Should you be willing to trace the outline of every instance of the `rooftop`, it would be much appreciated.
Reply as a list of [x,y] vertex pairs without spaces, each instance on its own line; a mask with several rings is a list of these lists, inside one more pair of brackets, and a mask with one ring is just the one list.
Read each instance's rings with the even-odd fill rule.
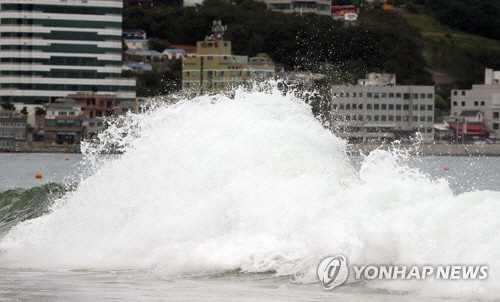
[[462,111],[461,116],[472,117],[476,116],[481,112],[478,110],[464,110],[466,111]]

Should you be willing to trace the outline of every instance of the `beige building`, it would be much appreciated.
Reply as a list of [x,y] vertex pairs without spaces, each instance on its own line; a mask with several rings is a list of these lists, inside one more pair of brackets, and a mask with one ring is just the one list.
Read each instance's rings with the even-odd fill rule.
[[27,117],[24,115],[18,114],[11,110],[0,110],[0,150],[17,150],[26,148],[27,132]]
[[359,80],[357,85],[332,85],[332,129],[339,136],[355,143],[379,143],[383,141],[405,140],[419,133],[425,142],[433,142],[434,132],[434,86],[397,86],[395,75],[391,74],[380,74],[372,73],[365,79]]
[[231,42],[223,40],[223,34],[226,28],[221,25],[220,21],[214,21],[213,34],[202,41],[197,42],[197,53],[183,58],[182,87],[184,92],[193,94],[208,93],[215,93],[224,91],[228,91],[242,85],[246,86],[255,81],[263,80],[275,77],[275,67],[273,61],[265,54],[260,54],[255,57],[248,58],[247,56],[236,56],[232,54]]
[[470,112],[474,112],[476,116],[480,116],[482,120],[480,122],[484,123],[489,133],[491,139],[500,140],[500,71],[494,71],[491,69],[485,69],[485,79],[484,84],[474,84],[470,90],[452,90],[451,95],[451,116],[458,122],[464,121],[470,118]]

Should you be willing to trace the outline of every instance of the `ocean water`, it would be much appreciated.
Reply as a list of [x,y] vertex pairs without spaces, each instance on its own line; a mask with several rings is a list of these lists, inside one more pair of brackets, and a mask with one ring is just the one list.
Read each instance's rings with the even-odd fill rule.
[[[495,300],[499,294],[500,244],[498,237],[500,226],[500,159],[488,157],[409,157],[397,151],[375,151],[365,157],[348,158],[345,152],[345,143],[326,130],[311,116],[309,107],[294,97],[272,90],[263,92],[237,92],[233,100],[220,96],[202,97],[156,108],[142,115],[129,115],[101,136],[102,146],[119,145],[125,152],[120,156],[102,157],[99,146],[87,145],[83,156],[49,155],[27,154],[0,154],[1,188],[0,201],[0,299],[63,301],[71,299],[89,301],[113,299],[142,300],[230,301],[234,300],[271,301],[279,300],[404,301]],[[323,290],[316,277],[316,266],[325,256],[342,254],[355,264],[488,264],[490,273],[486,281],[354,281],[351,277],[345,285],[330,291]],[[43,180],[35,180],[32,174],[44,172]]]

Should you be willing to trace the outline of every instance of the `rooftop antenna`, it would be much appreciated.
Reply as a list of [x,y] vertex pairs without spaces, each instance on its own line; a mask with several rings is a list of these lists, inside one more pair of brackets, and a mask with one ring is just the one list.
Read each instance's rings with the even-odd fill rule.
[[212,31],[213,33],[209,36],[206,37],[205,40],[223,40],[223,36],[225,31],[227,30],[227,26],[223,25],[221,20],[214,20],[213,22]]

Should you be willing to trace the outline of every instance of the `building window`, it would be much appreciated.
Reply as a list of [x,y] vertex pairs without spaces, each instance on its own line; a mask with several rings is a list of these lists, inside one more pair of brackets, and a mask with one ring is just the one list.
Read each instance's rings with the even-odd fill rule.
[[363,121],[363,116],[361,115],[359,115],[358,118],[359,121]]
[[418,99],[419,97],[418,93],[414,93],[414,99]]
[[427,116],[427,122],[432,122],[433,120],[433,116]]
[[493,118],[496,119],[500,118],[500,113],[498,112],[493,112]]
[[379,110],[380,106],[379,104],[374,104],[374,110]]
[[383,98],[387,98],[387,93],[381,93],[381,97]]
[[493,123],[493,129],[495,130],[499,130],[499,123]]
[[404,101],[405,100],[409,100],[410,98],[410,93],[404,93],[403,96]]
[[381,121],[386,121],[387,119],[386,115],[381,115]]
[[367,95],[368,98],[372,98],[372,93],[370,92],[368,92]]
[[370,115],[366,115],[366,119],[367,121],[371,121],[372,120],[372,116]]
[[465,91],[463,91],[461,92],[462,96],[465,96]]
[[418,116],[413,116],[413,119],[411,119],[415,122],[419,121],[418,120]]
[[403,116],[403,120],[404,122],[408,122],[409,120],[409,116]]
[[343,104],[339,104],[339,110],[344,110],[344,105]]
[[426,107],[425,105],[420,105],[420,109],[421,111],[425,111]]
[[433,99],[433,95],[434,94],[430,93],[428,94],[427,95],[428,100],[429,99]]
[[352,104],[352,109],[355,110],[357,109],[357,104]]
[[394,110],[394,105],[393,104],[389,104],[388,107],[389,110]]
[[389,122],[390,121],[394,121],[394,116],[390,115],[388,117]]
[[410,105],[407,104],[403,105],[403,110],[409,111],[407,110],[409,110],[409,106]]
[[349,93],[347,91],[345,95],[347,97],[349,97]]
[[481,101],[481,106],[485,106],[485,102],[483,101]]
[[466,102],[464,101],[462,101],[461,104],[461,106],[466,106]]
[[378,93],[374,93],[374,98],[377,99],[378,99],[380,94]]
[[457,91],[453,91],[453,95],[456,96],[458,95],[458,92]]
[[353,97],[356,97],[356,92],[353,92]]
[[362,96],[363,98],[363,93],[361,91],[359,94],[360,99]]
[[350,109],[350,104],[346,104],[345,107],[346,110],[350,110],[351,108]]
[[374,121],[379,121],[379,115],[374,115]]
[[396,110],[401,110],[402,108],[401,104],[396,104]]
[[362,110],[363,108],[363,104],[359,104],[358,107],[359,110]]
[[474,103],[474,106],[478,106],[479,104],[478,100],[477,102],[476,100]]
[[420,122],[425,122],[425,116],[420,116],[419,118]]
[[401,98],[402,96],[402,94],[400,93],[396,93],[396,98]]
[[457,101],[454,101],[453,104],[453,106],[457,106]]
[[372,104],[367,104],[367,110],[372,110]]
[[396,121],[399,122],[401,121],[401,116],[397,115],[396,117]]
[[389,98],[394,98],[394,93],[389,93]]
[[387,110],[387,105],[385,104],[381,104],[381,110]]
[[335,110],[337,109],[337,104],[332,104],[332,109]]
[[431,104],[427,105],[427,109],[428,111],[432,111],[433,110],[433,106],[434,105]]

